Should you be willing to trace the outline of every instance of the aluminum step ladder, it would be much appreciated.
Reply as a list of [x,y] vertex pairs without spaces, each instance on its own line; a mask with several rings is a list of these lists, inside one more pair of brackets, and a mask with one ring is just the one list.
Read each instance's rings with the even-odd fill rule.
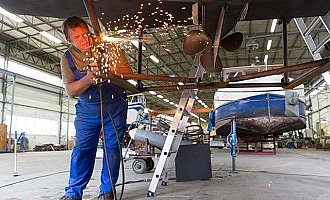
[[[327,15],[314,17],[308,26],[307,26],[302,18],[294,18],[294,21],[306,44],[312,57],[313,57],[313,60],[318,60],[322,59],[322,57],[320,53],[320,51],[324,46],[326,43],[330,41],[330,17],[327,13]],[[315,41],[312,36],[313,31],[319,26],[319,25],[325,28],[327,33],[326,35],[321,42],[317,43]],[[330,86],[330,76],[329,72],[326,72],[322,74],[322,75],[328,86],[329,84]]]
[[[175,158],[177,154],[183,135],[186,126],[193,106],[195,99],[196,94],[197,96],[197,90],[193,89],[184,89],[181,96],[174,118],[169,130],[167,136],[152,179],[148,189],[147,197],[153,197],[155,193],[157,187],[161,178],[162,182],[161,185],[166,186],[169,176],[170,171],[172,171],[174,164]],[[201,53],[197,53],[195,58],[191,69],[189,73],[189,78],[195,78],[197,80],[202,77],[206,70],[201,66],[199,61],[200,59]]]

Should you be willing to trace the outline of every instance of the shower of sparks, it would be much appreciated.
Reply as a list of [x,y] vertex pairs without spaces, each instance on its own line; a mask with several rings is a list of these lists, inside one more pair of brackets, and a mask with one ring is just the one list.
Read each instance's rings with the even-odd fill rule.
[[[162,4],[161,0],[156,2],[151,2],[144,4],[140,4],[140,9],[137,13],[132,16],[128,14],[125,15],[113,21],[109,21],[106,28],[109,32],[110,33],[118,33],[119,29],[119,26],[116,24],[120,24],[120,29],[121,28],[125,30],[130,30],[132,31],[128,32],[129,36],[138,35],[143,31],[145,31],[149,26],[148,24],[144,25],[142,24],[144,23],[146,19],[141,15],[148,12],[149,14],[148,16],[153,18],[154,19],[153,23],[151,20],[149,23],[154,26],[158,26],[158,25],[163,28],[167,28],[171,26],[174,22],[174,18],[172,14],[161,9]],[[153,9],[155,10],[150,10]]]
[[[130,40],[138,38],[143,33],[147,33],[148,28],[152,27],[158,27],[152,30],[155,33],[160,33],[160,36],[168,36],[168,33],[162,33],[160,28],[167,30],[172,30],[172,31],[176,28],[184,27],[183,25],[191,22],[192,18],[190,17],[182,21],[178,20],[175,20],[174,16],[169,11],[164,10],[165,6],[161,0],[152,2],[144,3],[140,4],[140,8],[134,15],[126,14],[120,17],[115,20],[107,22],[105,27],[107,31],[105,35],[118,36],[121,38],[126,38],[128,45],[124,45],[125,49],[129,49],[128,51],[132,50],[132,46],[133,45],[129,44]],[[104,15],[104,13],[101,14]]]
[[[159,1],[141,4],[140,7],[136,14],[132,15],[127,14],[117,19],[106,23],[106,32],[102,37],[97,37],[93,35],[89,35],[90,41],[90,49],[88,61],[90,63],[97,63],[99,70],[96,74],[98,78],[95,79],[95,83],[98,83],[106,81],[110,82],[109,73],[118,75],[122,77],[122,75],[118,74],[116,69],[121,66],[119,61],[120,51],[122,49],[128,52],[132,50],[131,40],[138,38],[143,32],[147,32],[149,26],[157,27],[152,31],[159,33],[160,37],[163,37],[167,39],[171,39],[169,32],[161,32],[160,28],[167,30],[174,30],[174,28],[182,28],[184,24],[191,23],[192,17],[182,21],[178,20],[175,21],[174,17],[170,12],[162,10],[163,5],[163,1],[157,0]],[[148,24],[146,20],[143,16],[143,14],[148,14]],[[103,11],[102,18],[105,14]],[[153,18],[153,21],[149,20]]]
[[97,66],[99,70],[96,73],[96,78],[94,78],[94,82],[97,84],[106,81],[110,82],[110,73],[115,74],[117,74],[117,67],[121,65],[119,57],[120,57],[121,43],[113,42],[109,42],[102,39],[102,37],[98,37],[94,35],[90,34],[87,36],[89,37],[90,45],[89,52],[87,53],[88,57],[87,59],[90,64],[89,67],[93,66]]

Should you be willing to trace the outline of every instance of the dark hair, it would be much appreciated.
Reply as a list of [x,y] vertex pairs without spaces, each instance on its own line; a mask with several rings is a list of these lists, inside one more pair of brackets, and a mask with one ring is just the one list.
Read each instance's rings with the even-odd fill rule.
[[62,28],[65,36],[68,42],[69,39],[68,32],[69,27],[70,29],[79,27],[84,26],[88,29],[88,25],[87,24],[82,18],[76,16],[73,16],[66,18],[63,23]]

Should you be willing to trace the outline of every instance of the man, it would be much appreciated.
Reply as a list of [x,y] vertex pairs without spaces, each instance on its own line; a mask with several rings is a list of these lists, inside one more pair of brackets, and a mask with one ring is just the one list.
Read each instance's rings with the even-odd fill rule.
[[[65,188],[65,195],[60,199],[64,200],[77,199],[82,199],[83,192],[91,177],[93,170],[99,137],[102,125],[101,114],[101,107],[104,115],[103,119],[104,129],[103,148],[107,153],[107,157],[104,152],[103,162],[100,180],[99,195],[96,199],[113,199],[115,195],[114,186],[118,178],[120,162],[120,149],[118,145],[122,140],[125,132],[127,112],[127,93],[121,88],[113,84],[106,82],[96,85],[95,80],[98,67],[91,67],[86,73],[86,68],[88,64],[89,39],[87,35],[89,32],[86,22],[78,17],[75,16],[66,18],[63,24],[63,29],[67,42],[71,45],[62,57],[61,62],[62,77],[68,95],[74,97],[79,97],[76,107],[76,117],[75,121],[76,137],[76,143],[71,156],[69,185]],[[117,70],[119,69],[121,73],[131,73],[132,71],[123,52],[119,51]],[[103,104],[101,105],[100,90],[102,93]],[[108,164],[106,158],[108,158]]]

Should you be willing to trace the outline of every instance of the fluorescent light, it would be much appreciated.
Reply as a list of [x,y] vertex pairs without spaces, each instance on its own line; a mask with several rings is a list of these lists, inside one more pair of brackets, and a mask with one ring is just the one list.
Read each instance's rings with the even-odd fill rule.
[[157,97],[162,99],[164,97],[161,95],[157,95]]
[[[131,43],[137,48],[139,48],[139,41],[137,40],[131,40]],[[144,46],[142,46],[142,50],[145,51],[146,49],[146,47]]]
[[24,20],[16,15],[9,12],[1,7],[0,8],[0,14],[1,14],[19,23],[23,22]]
[[182,85],[181,86],[185,84],[182,82],[178,82],[178,85]]
[[207,122],[205,119],[201,118],[200,119],[201,121],[206,122]]
[[134,80],[128,80],[128,82],[134,85],[137,85],[137,82]]
[[150,94],[154,95],[158,94],[157,93],[153,91],[149,91]]
[[264,59],[264,63],[267,63],[268,59],[268,55],[265,55]]
[[56,43],[62,43],[62,41],[56,37],[52,35],[45,31],[43,31],[39,33],[48,39]]
[[169,100],[167,99],[162,99],[166,102],[169,102]]
[[198,100],[200,98],[197,96],[195,96],[195,99]]
[[266,49],[269,50],[270,50],[272,42],[272,40],[268,40]]
[[208,105],[204,104],[204,108],[208,108]]
[[275,30],[275,29],[278,19],[273,19],[270,31],[272,34]]
[[178,104],[174,104],[175,107],[178,107]]
[[174,103],[170,101],[169,104],[174,105]]
[[152,56],[148,57],[156,63],[159,63],[159,59],[154,55],[150,55]]
[[196,100],[201,104],[203,101],[199,99],[200,100]]

